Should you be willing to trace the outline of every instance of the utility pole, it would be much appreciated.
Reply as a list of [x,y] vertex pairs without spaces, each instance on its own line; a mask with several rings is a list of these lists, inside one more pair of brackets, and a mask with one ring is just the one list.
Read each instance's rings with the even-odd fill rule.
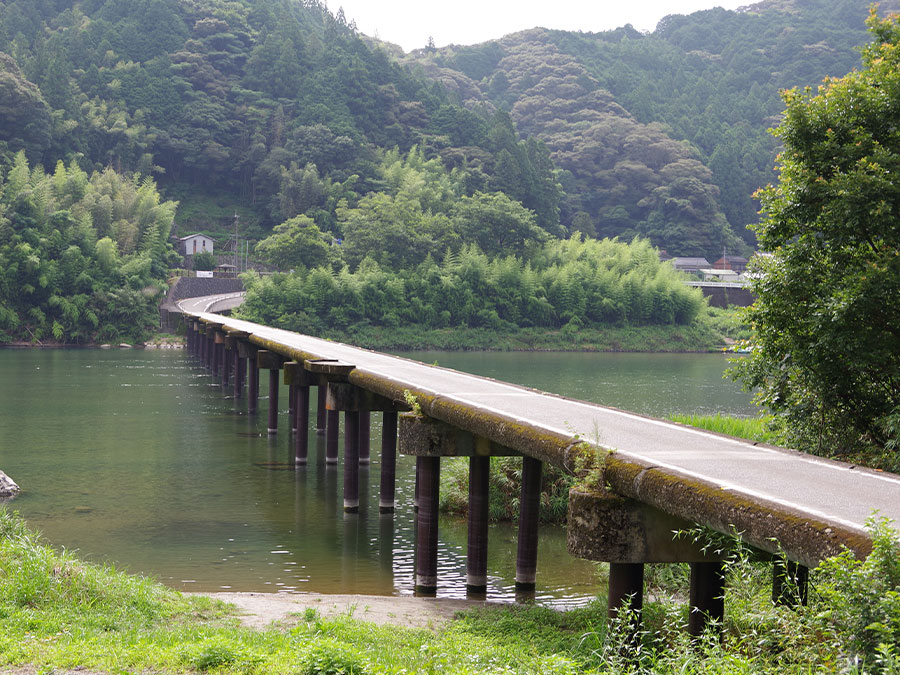
[[234,262],[233,262],[236,275],[240,270],[239,266],[238,239],[238,233],[239,215],[235,211],[234,218],[234,231],[233,252]]

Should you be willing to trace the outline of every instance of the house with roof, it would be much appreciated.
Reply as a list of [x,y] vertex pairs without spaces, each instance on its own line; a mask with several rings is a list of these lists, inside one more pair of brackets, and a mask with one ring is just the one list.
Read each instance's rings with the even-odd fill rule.
[[669,261],[676,270],[691,274],[700,274],[700,271],[711,267],[710,263],[705,258],[691,257],[674,257]]
[[212,239],[205,235],[198,233],[179,238],[179,252],[183,255],[190,256],[203,251],[213,252],[213,247],[214,243]]
[[741,274],[747,270],[748,261],[746,258],[739,256],[734,256],[724,255],[712,265],[712,269],[725,270],[732,270],[738,274]]

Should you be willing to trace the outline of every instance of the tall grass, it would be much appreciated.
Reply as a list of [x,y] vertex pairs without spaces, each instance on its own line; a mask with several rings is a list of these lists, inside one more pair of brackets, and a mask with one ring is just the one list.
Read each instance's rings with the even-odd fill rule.
[[177,672],[330,674],[515,673],[570,675],[577,673],[742,674],[823,673],[900,675],[900,539],[884,521],[872,522],[873,554],[863,562],[847,554],[830,559],[812,573],[809,607],[773,606],[770,597],[771,566],[754,561],[736,541],[727,563],[726,614],[720,635],[712,633],[693,643],[686,634],[687,610],[683,600],[686,578],[676,574],[645,603],[637,640],[631,634],[632,618],[624,612],[608,624],[604,599],[565,613],[534,605],[484,609],[467,613],[439,631],[374,626],[345,616],[327,620],[310,611],[286,624],[263,631],[242,628],[221,604],[202,598],[186,598],[147,579],[125,575],[107,566],[92,565],[48,547],[15,515],[0,509],[0,666],[31,664],[40,672],[89,668],[106,672]]
[[773,427],[773,418],[769,416],[743,418],[716,414],[717,415],[672,415],[669,419],[678,423],[757,442],[776,444],[779,436]]

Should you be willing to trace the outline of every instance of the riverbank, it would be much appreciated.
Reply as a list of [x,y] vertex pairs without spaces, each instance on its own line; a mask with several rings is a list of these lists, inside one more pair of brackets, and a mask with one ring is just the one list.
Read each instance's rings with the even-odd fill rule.
[[389,327],[358,326],[345,331],[329,331],[327,335],[319,336],[377,351],[405,351],[428,350],[457,351],[566,351],[589,352],[651,352],[658,353],[719,351],[727,341],[727,337],[709,325],[696,323],[688,326],[614,326],[599,328],[583,328],[573,331],[530,328],[495,330],[484,328],[449,328],[428,330],[417,326]]
[[[720,633],[692,643],[685,630],[685,565],[649,566],[642,632],[633,637],[629,614],[607,623],[605,601],[601,598],[585,607],[563,612],[537,606],[473,606],[412,598],[385,598],[383,602],[361,596],[324,596],[295,601],[274,595],[251,600],[234,596],[185,596],[144,578],[123,574],[108,566],[98,566],[49,548],[16,516],[0,508],[0,669],[9,673],[92,672],[184,672],[321,674],[480,673],[538,673],[549,675],[584,673],[772,673],[897,673],[900,658],[896,648],[900,623],[900,564],[897,535],[883,525],[874,527],[875,551],[864,564],[845,556],[830,560],[812,573],[817,594],[810,594],[809,606],[773,605],[770,598],[771,565],[751,562],[738,546],[729,556],[725,601],[726,613]],[[221,599],[244,601],[243,609]]]

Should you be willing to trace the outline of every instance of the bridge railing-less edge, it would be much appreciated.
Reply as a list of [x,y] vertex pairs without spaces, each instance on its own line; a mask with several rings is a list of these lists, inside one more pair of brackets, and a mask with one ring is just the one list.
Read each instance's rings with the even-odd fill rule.
[[[358,462],[368,461],[368,417],[371,411],[382,411],[391,436],[382,445],[382,511],[393,511],[393,473],[398,413],[415,406],[417,415],[399,415],[399,452],[416,456],[418,523],[416,590],[423,594],[434,594],[437,588],[437,479],[442,455],[470,457],[469,572],[467,587],[476,598],[486,590],[486,463],[489,456],[516,454],[523,456],[522,514],[516,581],[521,592],[533,591],[536,566],[536,535],[541,463],[548,462],[573,474],[589,466],[595,474],[590,482],[569,494],[569,549],[575,556],[610,562],[609,612],[615,613],[623,601],[640,609],[644,562],[687,562],[692,565],[692,603],[698,617],[691,625],[691,632],[701,632],[707,619],[721,618],[722,561],[690,540],[673,538],[673,531],[704,525],[725,534],[739,532],[745,542],[780,559],[787,558],[808,568],[848,547],[862,557],[871,551],[871,541],[865,529],[824,518],[776,501],[748,497],[710,482],[606,448],[594,448],[594,460],[585,463],[585,443],[575,435],[533,425],[489,407],[474,406],[435,391],[428,385],[389,375],[337,358],[334,353],[346,354],[348,347],[310,338],[316,349],[297,347],[265,327],[209,314],[202,310],[182,310],[188,329],[188,348],[215,373],[234,370],[235,393],[249,379],[248,410],[255,411],[259,369],[270,370],[270,386],[276,391],[281,371],[291,391],[291,423],[297,430],[297,463],[306,462],[305,429],[309,422],[310,386],[319,388],[320,413],[316,429],[326,435],[326,457],[337,463],[338,416],[345,415],[345,512],[358,510]],[[779,564],[777,577],[796,567]],[[277,432],[277,419],[269,419],[269,432]],[[358,350],[361,362],[369,352]]]

